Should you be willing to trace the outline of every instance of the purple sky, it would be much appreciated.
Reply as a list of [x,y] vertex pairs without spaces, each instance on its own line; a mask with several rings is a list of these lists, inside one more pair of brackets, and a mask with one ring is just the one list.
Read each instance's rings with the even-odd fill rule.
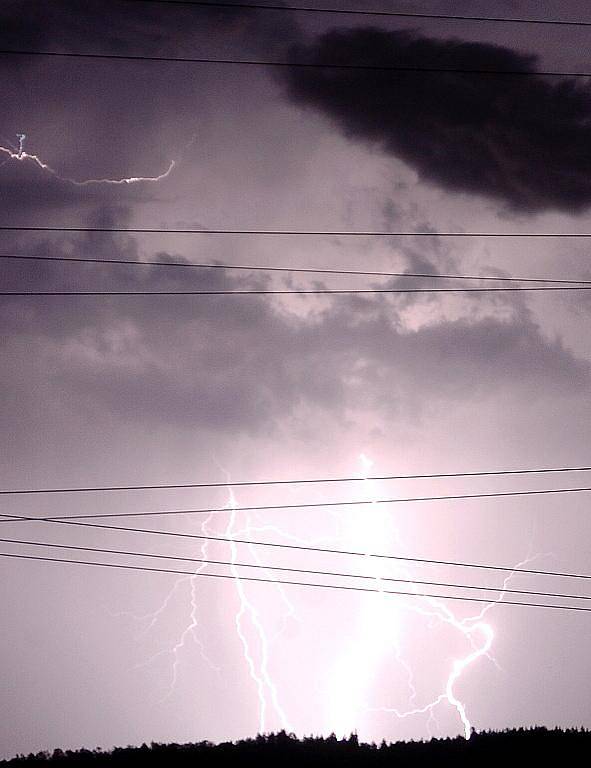
[[[587,295],[576,293],[307,297],[1,298],[1,488],[62,487],[438,472],[589,464],[590,310]],[[591,94],[586,81],[264,68],[4,56],[0,60],[0,225],[40,226],[532,232],[588,232],[591,201]],[[238,738],[284,727],[299,734],[357,731],[366,740],[417,738],[533,724],[591,726],[588,614],[496,606],[477,619],[483,606],[229,581],[1,560],[3,693],[0,756],[48,748]],[[203,9],[145,3],[4,0],[0,9],[0,47],[171,56],[418,64],[454,67],[590,71],[588,29]],[[587,494],[283,511],[123,520],[122,525],[190,533],[200,532],[375,553],[590,572]],[[199,236],[1,232],[1,253],[446,273],[590,278],[586,240]],[[374,286],[399,287],[403,281],[176,269],[2,261],[2,290],[179,290]],[[454,494],[589,485],[585,474],[567,476],[384,482],[235,489],[236,506]],[[220,544],[205,551],[216,559],[501,587],[500,574]],[[3,497],[4,513],[38,516],[221,506],[232,500],[221,490]],[[2,523],[3,537],[201,558],[200,541],[30,522]],[[582,2],[434,2],[396,2],[396,10],[590,19]],[[513,576],[511,588],[584,592],[584,584]],[[96,560],[185,569],[187,563],[97,555]],[[75,558],[77,554],[4,543],[1,551]],[[80,182],[163,175],[162,180],[119,184]]]

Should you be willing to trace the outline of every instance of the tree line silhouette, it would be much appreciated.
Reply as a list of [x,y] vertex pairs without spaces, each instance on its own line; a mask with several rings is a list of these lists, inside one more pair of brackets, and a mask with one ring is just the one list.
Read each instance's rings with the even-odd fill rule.
[[239,741],[216,744],[207,741],[183,744],[153,744],[107,750],[98,749],[60,750],[18,755],[12,759],[0,761],[1,768],[164,768],[221,768],[233,762],[241,768],[317,768],[337,764],[343,768],[414,768],[431,765],[441,768],[465,766],[472,768],[505,768],[553,765],[564,759],[576,760],[576,755],[588,755],[591,747],[591,731],[583,728],[561,729],[536,727],[474,733],[468,741],[461,737],[377,744],[360,743],[356,735],[340,740],[336,736],[299,738],[284,731]]

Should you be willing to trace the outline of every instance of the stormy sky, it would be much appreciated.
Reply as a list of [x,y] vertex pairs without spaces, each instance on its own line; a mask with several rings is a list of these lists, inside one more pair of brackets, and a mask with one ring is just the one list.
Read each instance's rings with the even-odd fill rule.
[[[352,64],[366,69],[267,67],[0,55],[0,226],[64,228],[89,231],[0,231],[0,254],[375,271],[590,279],[587,240],[568,238],[441,238],[440,232],[583,233],[591,231],[591,92],[587,78],[543,76],[535,73],[591,71],[587,28],[192,7],[120,0],[96,2],[4,0],[0,6],[0,48],[127,55]],[[578,292],[522,293],[198,296],[1,297],[1,489],[140,485],[376,475],[424,474],[588,465],[591,299]],[[502,606],[463,603],[1,559],[3,692],[0,755],[63,747],[238,738],[282,728],[301,734],[357,731],[363,740],[392,740],[464,733],[466,722],[478,729],[540,724],[591,726],[588,614]],[[556,495],[103,520],[106,524],[415,557],[589,573],[588,494]],[[249,487],[168,491],[2,496],[3,513],[35,517],[327,502],[587,486],[586,474]],[[216,291],[443,287],[429,278],[336,276],[1,259],[2,291]],[[241,545],[140,533],[22,521],[2,523],[2,538],[256,564],[500,587],[504,574]],[[590,19],[582,2],[425,2],[397,3],[395,11]],[[142,234],[92,231],[143,228],[433,233],[428,236],[382,237]],[[1,552],[195,570],[198,564],[53,549],[3,542]],[[513,589],[585,593],[585,584],[516,574],[509,583]],[[473,70],[462,74],[408,71],[418,67]],[[452,688],[457,701],[446,698],[451,674],[467,660]],[[227,567],[208,565],[204,573],[230,573]]]

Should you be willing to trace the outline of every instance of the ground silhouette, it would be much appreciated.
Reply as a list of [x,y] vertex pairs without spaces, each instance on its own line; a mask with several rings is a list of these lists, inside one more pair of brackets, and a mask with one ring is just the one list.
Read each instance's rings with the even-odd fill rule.
[[460,737],[425,741],[372,744],[360,743],[355,734],[346,739],[338,739],[334,736],[297,738],[284,731],[241,741],[216,744],[205,742],[182,744],[144,744],[140,747],[116,748],[108,751],[83,749],[74,751],[57,749],[52,752],[42,752],[0,761],[1,768],[163,768],[221,768],[232,763],[241,768],[313,768],[317,766],[338,765],[347,768],[380,768],[384,766],[399,768],[433,765],[438,767],[457,766],[508,768],[551,765],[559,766],[562,761],[587,761],[591,745],[591,731],[584,729],[551,729],[537,727],[503,731],[474,733],[468,741]]

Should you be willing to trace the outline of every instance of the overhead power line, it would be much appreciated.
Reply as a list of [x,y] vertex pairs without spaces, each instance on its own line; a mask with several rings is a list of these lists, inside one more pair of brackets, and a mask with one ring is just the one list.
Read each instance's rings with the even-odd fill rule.
[[354,289],[303,289],[299,290],[285,289],[215,290],[184,290],[170,291],[166,290],[104,291],[0,291],[0,296],[11,297],[68,297],[83,296],[87,297],[144,296],[227,296],[298,295],[366,295],[379,294],[394,295],[417,294],[454,293],[536,292],[552,292],[587,291],[591,290],[591,285],[579,284],[575,285],[558,285],[503,287],[461,287],[429,288],[402,288],[398,289],[388,288]]
[[30,546],[105,554],[111,554],[136,557],[178,561],[228,567],[249,568],[262,570],[304,574],[312,576],[325,576],[335,578],[360,579],[369,580],[376,582],[385,582],[444,588],[461,589],[524,595],[530,596],[582,600],[591,600],[591,595],[581,595],[517,589],[506,587],[491,587],[479,585],[472,585],[383,576],[298,568],[256,563],[247,563],[206,558],[193,558],[133,551],[93,547],[58,544],[16,539],[0,538],[0,542]]
[[54,51],[45,51],[26,49],[0,49],[0,55],[8,56],[53,57],[58,58],[121,61],[128,62],[159,62],[163,63],[224,65],[270,68],[318,69],[329,70],[381,72],[394,72],[411,75],[424,74],[446,74],[492,76],[583,78],[591,77],[591,72],[579,71],[564,72],[558,71],[537,71],[516,69],[506,70],[475,68],[424,67],[397,65],[359,64],[340,64],[332,62],[298,62],[256,59],[245,59],[198,57],[180,57],[132,54],[118,54]]
[[[29,517],[25,519],[42,521],[53,520],[71,520],[140,517],[192,515],[197,514],[220,514],[232,511],[236,512],[251,511],[272,511],[319,508],[351,507],[373,505],[444,501],[450,501],[546,495],[591,492],[591,487],[580,487],[578,488],[567,488],[481,493],[442,495],[364,500],[349,500],[316,502],[293,504],[276,504],[233,507],[224,507],[149,511],[114,513],[99,513],[43,517],[39,518]],[[10,522],[10,520],[0,520],[0,522]]]
[[[244,581],[277,585],[284,585],[377,594],[393,596],[421,597],[435,599],[528,607],[533,608],[544,608],[568,611],[591,612],[590,607],[518,601],[492,600],[484,598],[455,595],[446,595],[405,591],[385,590],[361,586],[303,582],[259,577],[245,576],[240,577],[239,581]],[[191,576],[197,578],[212,578],[236,581],[237,577],[227,574],[217,574],[202,572],[198,573],[179,569],[165,569],[143,566],[139,566],[99,562],[16,554],[0,553],[0,557],[24,560],[81,565],[143,572],[160,573]]]
[[270,236],[303,236],[318,237],[322,236],[343,237],[404,237],[472,238],[591,238],[591,233],[587,232],[582,233],[530,232],[523,233],[475,232],[442,232],[402,230],[398,231],[384,231],[360,230],[356,231],[318,230],[241,229],[197,228],[134,228],[83,226],[22,226],[0,225],[0,231],[59,233],[63,232],[86,233],[147,234],[201,235]]
[[218,488],[307,484],[321,484],[351,482],[386,481],[465,478],[469,477],[514,476],[536,474],[582,472],[591,471],[591,466],[553,467],[487,470],[467,472],[447,472],[419,474],[352,476],[313,478],[246,480],[239,481],[136,485],[37,488],[1,489],[0,495],[75,493],[150,490]]
[[238,2],[221,2],[198,0],[124,0],[124,2],[138,2],[164,5],[195,6],[195,7],[245,10],[276,11],[303,13],[403,18],[498,23],[584,27],[591,26],[591,22],[586,21],[519,17],[478,16],[395,11],[345,8],[341,9],[292,5],[268,5],[256,3]]
[[0,260],[36,261],[84,264],[148,266],[218,270],[259,271],[263,272],[358,276],[402,278],[422,278],[433,279],[483,281],[580,285],[591,285],[591,280],[564,279],[505,276],[489,276],[380,271],[369,271],[346,269],[285,267],[223,263],[203,263],[180,261],[145,260],[114,258],[73,257],[11,254],[0,254]]
[[207,541],[264,547],[285,550],[389,560],[405,562],[421,565],[457,567],[543,576],[591,580],[591,574],[583,574],[535,569],[521,567],[496,565],[459,561],[453,561],[394,555],[386,553],[370,553],[357,550],[344,550],[310,545],[294,544],[253,540],[219,535],[189,533],[92,523],[88,523],[51,518],[37,518],[3,513],[4,517],[11,518],[0,522],[30,521],[103,530],[144,534],[192,540]]

